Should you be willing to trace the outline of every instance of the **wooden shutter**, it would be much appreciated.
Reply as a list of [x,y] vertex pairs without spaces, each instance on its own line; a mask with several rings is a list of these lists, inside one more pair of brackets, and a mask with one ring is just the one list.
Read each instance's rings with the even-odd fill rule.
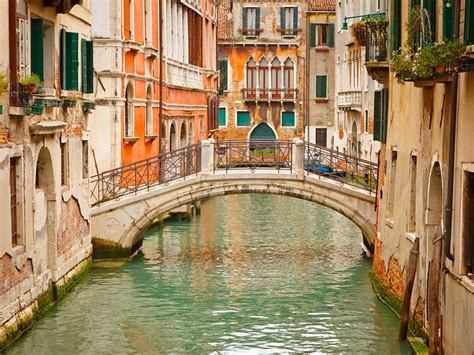
[[327,76],[323,75],[317,75],[316,78],[316,98],[327,98]]
[[469,43],[473,43],[474,41],[474,1],[472,0],[466,0],[465,11],[464,37],[464,40]]
[[94,80],[93,82],[94,74],[93,45],[93,41],[88,41],[86,42],[87,48],[87,73],[88,89],[87,93],[93,93],[94,91]]
[[298,27],[298,7],[294,7],[293,10],[293,28],[295,31]]
[[221,95],[222,95],[224,91],[228,90],[228,61],[226,60],[219,60],[220,80],[220,85],[219,90]]
[[447,0],[444,0],[443,13],[443,40],[446,39],[451,40],[453,39],[454,31],[454,6],[448,7],[446,7]]
[[329,35],[328,46],[330,47],[334,47],[334,24],[329,24]]
[[283,30],[285,29],[285,9],[286,8],[282,7],[280,9],[280,29]]
[[218,123],[219,126],[226,126],[226,108],[219,108]]
[[62,90],[66,90],[66,40],[66,31],[62,28],[60,31],[60,65],[61,79],[60,77],[61,84],[61,88]]
[[66,51],[65,55],[66,59],[66,66],[65,70],[66,78],[66,85],[65,89],[68,90],[78,91],[78,71],[79,67],[78,48],[78,33],[69,32],[65,32],[66,42]]
[[255,28],[257,32],[260,30],[260,8],[258,7],[256,8],[256,12],[255,19],[256,17],[255,24]]
[[282,112],[282,126],[291,127],[295,126],[295,113],[293,112]]
[[387,134],[388,114],[388,103],[389,105],[388,98],[388,89],[383,89],[382,92],[381,119],[382,117],[381,124],[381,141],[382,143],[386,143]]
[[31,23],[31,73],[37,74],[40,77],[41,81],[44,81],[44,46],[43,39],[44,33],[43,20],[31,18]]
[[81,67],[82,81],[82,90],[83,94],[88,92],[87,65],[87,44],[85,39],[81,39],[81,57],[82,63]]
[[311,24],[310,27],[310,46],[312,47],[316,47],[316,37],[317,25],[315,24]]
[[382,92],[380,91],[375,91],[374,94],[374,128],[373,137],[374,141],[378,141],[381,142],[381,123],[382,117],[381,112],[382,112],[381,108],[382,104]]
[[248,27],[247,16],[248,8],[243,8],[242,15],[243,16],[242,19],[242,29],[246,30]]
[[431,40],[434,41],[436,40],[436,0],[423,0],[423,4],[429,15],[430,22],[431,26],[432,35]]
[[392,24],[391,28],[392,36],[392,41],[391,43],[392,47],[392,51],[398,51],[401,46],[401,1],[399,0],[392,0]]

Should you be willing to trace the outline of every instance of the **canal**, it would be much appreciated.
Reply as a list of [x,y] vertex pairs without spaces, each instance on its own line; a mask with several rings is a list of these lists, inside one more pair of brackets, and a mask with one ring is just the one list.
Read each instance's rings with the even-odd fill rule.
[[361,235],[357,227],[343,216],[316,204],[287,197],[263,195],[230,195],[211,199],[203,203],[200,217],[191,222],[168,222],[160,232],[155,226],[148,231],[141,251],[129,262],[119,268],[96,268],[66,297],[33,326],[26,334],[7,350],[7,354],[64,354],[87,353],[115,354],[140,353],[173,353],[310,352],[357,352],[379,354],[409,353],[406,344],[397,342],[398,320],[374,294],[369,281],[370,261],[361,251]]

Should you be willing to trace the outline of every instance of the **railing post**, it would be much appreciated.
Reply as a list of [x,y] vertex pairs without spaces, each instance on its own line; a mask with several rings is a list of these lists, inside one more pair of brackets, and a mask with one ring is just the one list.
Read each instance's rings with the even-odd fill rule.
[[214,139],[210,138],[212,139],[202,141],[201,144],[201,154],[202,174],[205,175],[209,175],[213,171],[214,165]]
[[304,142],[300,139],[296,138],[293,140],[292,151],[292,173],[295,175],[299,176],[303,176],[304,174]]

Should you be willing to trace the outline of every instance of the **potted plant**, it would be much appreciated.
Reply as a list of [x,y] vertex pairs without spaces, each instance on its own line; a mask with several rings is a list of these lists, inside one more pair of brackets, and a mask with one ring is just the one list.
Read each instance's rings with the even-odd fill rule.
[[37,74],[33,73],[24,77],[19,80],[20,87],[20,91],[25,92],[23,93],[33,94],[37,92],[37,88],[41,81],[39,76]]
[[69,96],[63,100],[63,107],[68,108],[75,107],[77,102],[78,101],[76,97],[70,96]]
[[7,74],[5,70],[1,69],[0,72],[0,95],[3,95],[8,89],[8,87]]
[[357,43],[361,46],[365,46],[366,44],[366,31],[365,22],[363,21],[358,21],[351,26],[351,32],[353,37]]
[[466,52],[466,45],[461,41],[444,41],[446,42],[437,45],[433,47],[433,53],[435,64],[435,71],[440,74],[444,74],[446,71],[446,69],[453,66],[454,62]]
[[406,47],[403,47],[398,51],[393,52],[392,57],[390,64],[391,71],[394,72],[396,77],[401,81],[411,81],[414,77],[414,65],[413,56],[410,50]]

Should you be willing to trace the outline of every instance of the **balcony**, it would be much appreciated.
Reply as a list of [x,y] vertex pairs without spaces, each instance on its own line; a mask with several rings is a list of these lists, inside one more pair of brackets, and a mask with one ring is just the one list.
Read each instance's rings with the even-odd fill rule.
[[243,97],[245,101],[296,101],[297,97],[297,89],[242,89]]
[[352,91],[348,91],[340,92],[338,93],[337,104],[338,102],[338,107],[342,109],[352,109],[361,108],[361,100],[362,94],[360,90],[354,90]]
[[197,89],[203,89],[203,69],[189,64],[185,64],[172,59],[167,59],[167,75],[168,83],[176,86]]
[[366,49],[366,54],[365,65],[368,73],[372,79],[382,84],[388,84],[389,72],[388,49],[388,37],[387,33],[388,23],[387,21],[381,21],[369,20],[365,22],[366,30],[366,41],[365,45]]

